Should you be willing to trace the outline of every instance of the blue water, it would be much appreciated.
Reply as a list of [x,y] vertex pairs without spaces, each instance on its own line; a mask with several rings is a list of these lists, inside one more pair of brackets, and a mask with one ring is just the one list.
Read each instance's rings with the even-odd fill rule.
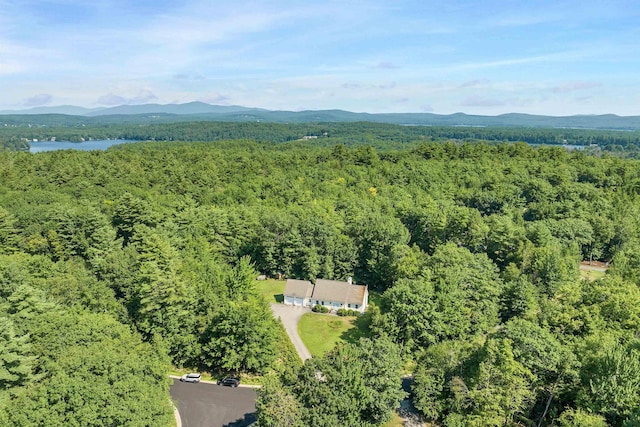
[[79,142],[59,141],[53,141],[31,142],[29,151],[32,153],[60,150],[71,149],[87,151],[94,150],[106,150],[109,146],[133,142],[136,141],[124,140],[94,140],[92,141]]

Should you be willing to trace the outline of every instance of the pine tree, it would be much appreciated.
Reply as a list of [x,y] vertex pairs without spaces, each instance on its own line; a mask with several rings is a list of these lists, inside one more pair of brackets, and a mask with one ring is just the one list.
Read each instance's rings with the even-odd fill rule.
[[24,385],[33,378],[32,367],[35,358],[30,355],[30,347],[28,335],[18,336],[15,332],[12,321],[5,317],[0,317],[0,390],[5,390],[9,388]]

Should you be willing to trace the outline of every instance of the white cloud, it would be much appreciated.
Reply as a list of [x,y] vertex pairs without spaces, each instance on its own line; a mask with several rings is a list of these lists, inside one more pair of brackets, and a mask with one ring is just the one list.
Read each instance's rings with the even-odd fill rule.
[[127,104],[127,99],[124,97],[111,93],[98,97],[97,104],[100,104],[98,105],[114,106],[118,105]]
[[398,66],[393,63],[389,61],[380,61],[380,62],[373,66],[372,67],[372,68],[381,69],[395,69],[399,68]]
[[448,66],[441,67],[440,70],[457,71],[466,71],[478,69],[482,69],[506,67],[538,63],[572,62],[584,56],[584,51],[569,51],[567,52],[562,52],[516,58],[501,59],[492,61],[472,62],[455,64]]
[[142,104],[158,100],[158,97],[154,93],[147,89],[143,89],[138,92],[136,96],[130,97],[126,97],[119,95],[111,93],[104,95],[98,98],[97,104],[102,105],[112,106],[119,105],[131,105]]
[[598,82],[580,81],[570,81],[568,82],[564,82],[558,85],[551,88],[551,92],[556,93],[562,93],[578,91],[594,88],[602,86],[602,83]]
[[551,10],[544,8],[537,7],[535,10],[528,10],[523,15],[521,11],[515,12],[509,12],[499,13],[494,16],[490,16],[485,22],[484,24],[490,27],[524,27],[561,22],[568,17],[567,16],[566,12],[558,10]]
[[474,80],[469,80],[464,82],[457,87],[459,88],[482,88],[487,87],[490,83],[491,82],[487,79],[472,79]]
[[14,41],[5,37],[0,37],[0,75],[4,75],[20,73],[37,64],[36,60],[39,58],[46,60],[48,54],[42,49],[33,47],[27,44]]
[[28,107],[32,107],[48,105],[52,102],[53,98],[52,94],[39,94],[28,98],[23,101],[23,106]]
[[23,71],[25,68],[23,65],[15,61],[0,58],[0,75],[4,75],[17,74]]
[[[520,109],[525,111],[607,109],[620,113],[637,111],[639,86],[638,33],[635,17],[640,9],[630,0],[604,5],[586,4],[579,8],[577,0],[545,3],[545,7],[493,0],[481,5],[456,1],[437,5],[432,2],[390,2],[382,0],[296,2],[292,0],[186,0],[178,2],[110,0],[82,3],[78,0],[0,0],[0,76],[2,80],[2,100],[7,105],[19,106],[34,94],[51,94],[52,101],[93,106],[98,98],[103,105],[202,100],[268,108],[340,108],[358,111],[457,111],[463,101],[475,112]],[[582,105],[576,99],[582,95],[594,96],[590,105]],[[591,25],[602,15],[605,22]]]
[[231,105],[231,97],[218,93],[213,93],[197,99],[199,101],[215,105]]
[[190,3],[181,10],[160,16],[138,31],[138,35],[147,43],[154,45],[170,46],[178,46],[188,49],[204,45],[210,45],[232,40],[237,42],[240,35],[247,34],[265,33],[269,37],[268,31],[285,26],[293,26],[298,20],[308,18],[318,13],[321,8],[309,6],[278,7],[252,2],[241,2],[228,5],[205,1]]
[[205,78],[202,74],[196,73],[177,73],[173,75],[173,78],[177,80],[189,80],[196,81],[205,80]]
[[460,104],[461,106],[470,107],[492,107],[501,106],[505,104],[505,102],[498,99],[485,96],[475,95],[465,98]]

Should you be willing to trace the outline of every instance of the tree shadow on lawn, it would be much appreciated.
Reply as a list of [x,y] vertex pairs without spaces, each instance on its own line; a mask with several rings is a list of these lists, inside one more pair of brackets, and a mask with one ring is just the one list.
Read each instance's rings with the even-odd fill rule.
[[364,314],[356,317],[350,317],[350,322],[353,327],[346,331],[341,334],[340,338],[346,342],[353,344],[357,343],[361,337],[369,337],[370,333],[369,327],[370,323],[370,315],[367,313]]

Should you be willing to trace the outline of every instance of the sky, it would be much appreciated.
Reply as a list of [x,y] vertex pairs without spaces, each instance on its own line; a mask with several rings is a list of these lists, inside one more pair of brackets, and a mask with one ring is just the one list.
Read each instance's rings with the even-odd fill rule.
[[640,3],[636,0],[525,0],[415,0],[294,0],[0,0],[0,110],[63,105],[75,105],[92,108],[129,104],[202,102],[289,111],[332,109],[377,113],[400,112],[463,113],[491,115],[513,112],[559,116],[581,114],[640,115]]

